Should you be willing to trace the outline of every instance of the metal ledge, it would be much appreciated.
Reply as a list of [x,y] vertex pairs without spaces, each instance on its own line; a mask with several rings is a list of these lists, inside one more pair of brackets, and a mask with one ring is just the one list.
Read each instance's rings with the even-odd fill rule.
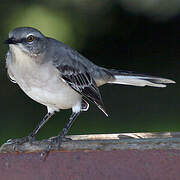
[[[136,149],[140,150],[153,149],[175,149],[180,150],[180,132],[171,132],[173,133],[167,132],[163,133],[132,133],[110,134],[104,134],[82,135],[78,135],[66,136],[72,139],[72,141],[64,142],[61,146],[60,151],[75,151],[94,150],[100,150],[104,151],[128,149]],[[16,146],[16,148],[14,148],[14,144],[6,143],[2,145],[0,149],[0,153],[11,152],[37,152],[46,150],[48,145],[49,145],[49,141],[47,140],[44,140],[40,141],[36,141],[32,143],[25,143],[21,145]],[[55,150],[58,150],[56,145],[52,148]]]
[[180,133],[171,133],[168,132],[164,133],[133,133],[111,134],[79,135],[69,136],[73,141],[64,142],[59,150],[56,145],[45,159],[41,156],[43,151],[46,149],[49,144],[49,140],[36,141],[31,144],[29,143],[25,143],[19,146],[14,149],[14,145],[6,143],[1,146],[0,151],[0,180],[41,180],[39,179],[47,180],[82,180],[120,180],[118,179],[127,180],[155,180],[153,179],[164,180],[169,179],[176,180],[180,180]]

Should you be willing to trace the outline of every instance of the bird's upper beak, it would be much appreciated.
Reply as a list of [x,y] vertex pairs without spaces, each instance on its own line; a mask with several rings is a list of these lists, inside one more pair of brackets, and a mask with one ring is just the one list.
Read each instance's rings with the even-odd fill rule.
[[9,38],[3,42],[6,44],[17,44],[17,41],[13,38]]

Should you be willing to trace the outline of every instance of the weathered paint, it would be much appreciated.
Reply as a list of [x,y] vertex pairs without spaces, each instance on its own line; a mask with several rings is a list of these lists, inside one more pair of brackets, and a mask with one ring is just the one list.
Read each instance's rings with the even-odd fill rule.
[[0,180],[180,180],[180,150],[167,149],[159,150],[134,150],[129,150],[100,151],[59,151],[50,153],[44,162],[43,159],[40,155],[41,154],[36,152],[30,153],[0,153]]

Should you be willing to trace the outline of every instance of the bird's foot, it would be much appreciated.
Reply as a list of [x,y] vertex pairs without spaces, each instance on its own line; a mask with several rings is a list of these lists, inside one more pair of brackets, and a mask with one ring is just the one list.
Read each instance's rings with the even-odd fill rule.
[[70,138],[66,138],[65,136],[59,135],[54,137],[49,138],[50,144],[50,151],[52,148],[52,146],[57,146],[57,149],[60,149],[62,143],[65,142],[73,140]]
[[45,152],[44,150],[41,154],[42,157],[43,155],[44,159],[45,160],[50,151],[54,149],[59,149],[61,148],[61,144],[64,142],[67,142],[73,140],[70,138],[66,138],[65,136],[59,135],[58,136],[52,137],[48,139],[49,144],[47,148],[46,147]]
[[66,136],[59,135],[54,137],[49,138],[49,141],[53,143],[51,144],[58,144],[58,147],[60,143],[60,146],[62,142],[65,142],[73,140],[70,138],[64,137]]
[[24,143],[28,142],[31,143],[34,141],[35,141],[35,137],[33,137],[30,135],[28,136],[26,136],[22,138],[14,139],[10,139],[5,143],[9,144],[13,144],[13,148],[15,152],[16,151],[18,150],[18,146],[23,144]]

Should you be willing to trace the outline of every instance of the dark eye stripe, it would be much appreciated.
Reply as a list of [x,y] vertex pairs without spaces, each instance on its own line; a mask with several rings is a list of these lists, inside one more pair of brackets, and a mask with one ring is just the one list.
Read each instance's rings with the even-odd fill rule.
[[27,42],[26,38],[24,38],[17,40],[16,38],[15,41],[17,43],[22,43]]
[[[23,39],[15,40],[17,44],[18,43],[27,43],[27,38],[21,38]],[[41,39],[37,37],[34,37],[34,38],[33,42],[36,38],[36,40]]]

